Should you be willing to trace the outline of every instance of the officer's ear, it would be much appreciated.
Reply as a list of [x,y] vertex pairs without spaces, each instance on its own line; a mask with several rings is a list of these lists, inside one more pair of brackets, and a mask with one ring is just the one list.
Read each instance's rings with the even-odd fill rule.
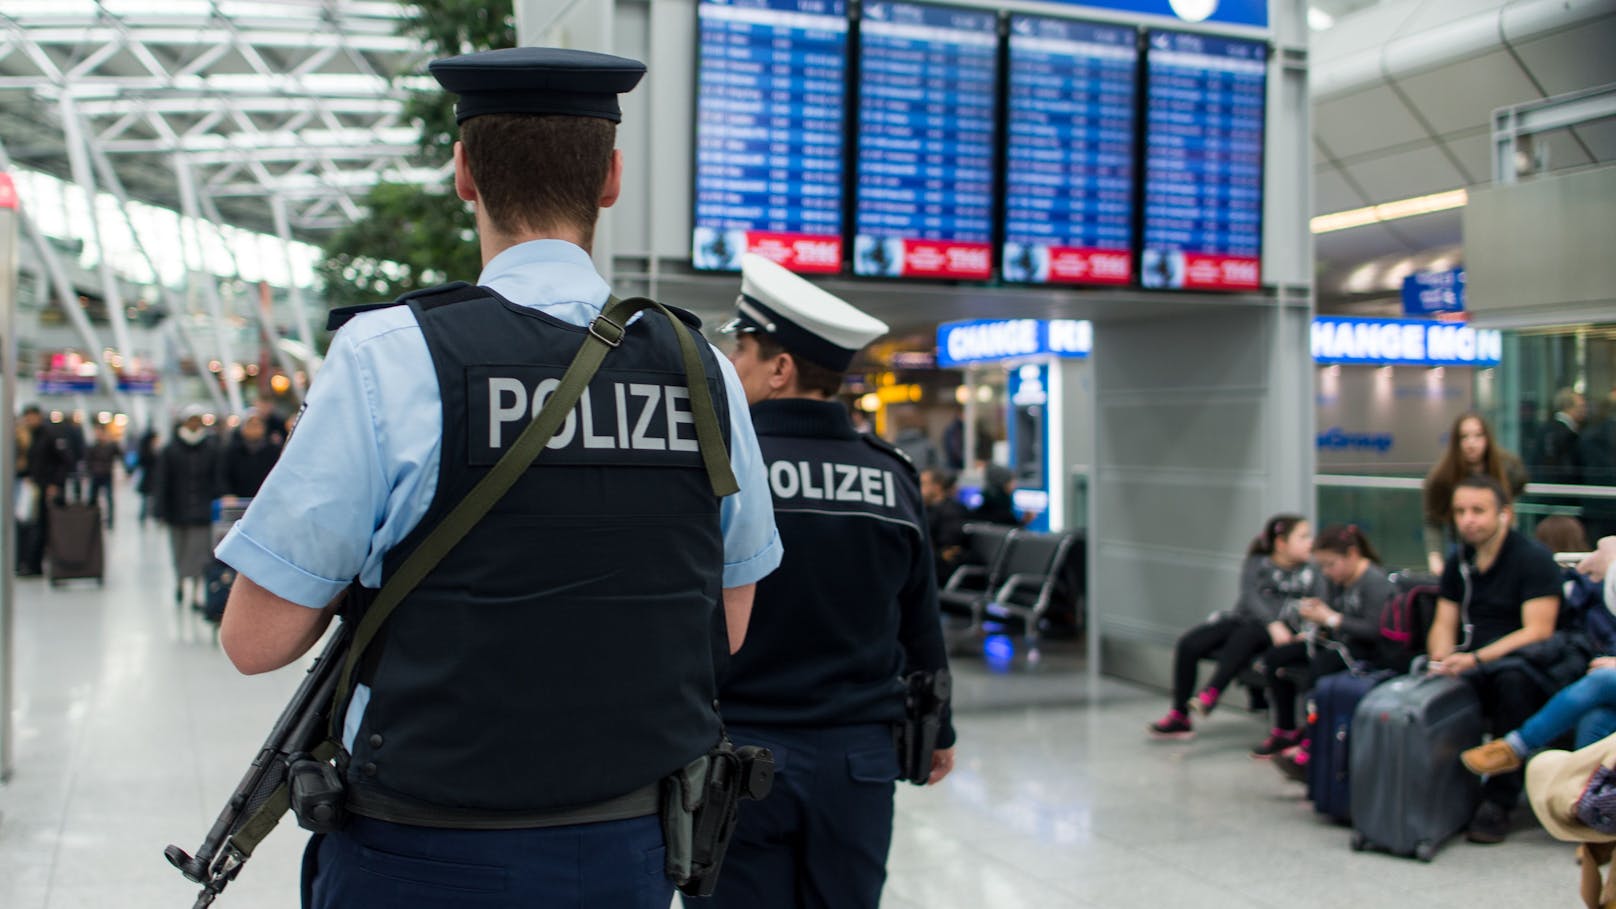
[[623,170],[623,157],[620,149],[614,149],[612,153],[612,161],[603,187],[598,207],[603,209],[613,206],[619,197],[621,190]]
[[457,140],[453,147],[454,183],[457,196],[464,201],[476,203],[478,199],[478,192],[473,178],[462,142]]
[[768,377],[771,390],[786,393],[797,393],[797,363],[791,354],[783,352],[776,355],[769,364]]

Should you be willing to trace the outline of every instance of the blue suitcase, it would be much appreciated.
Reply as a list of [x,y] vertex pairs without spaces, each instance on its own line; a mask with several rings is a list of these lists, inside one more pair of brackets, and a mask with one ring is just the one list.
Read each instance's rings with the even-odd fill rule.
[[1349,738],[1354,714],[1359,703],[1373,688],[1394,675],[1390,670],[1368,673],[1344,671],[1325,676],[1318,681],[1310,698],[1312,719],[1310,762],[1308,766],[1308,796],[1316,811],[1342,824],[1351,821],[1350,756]]

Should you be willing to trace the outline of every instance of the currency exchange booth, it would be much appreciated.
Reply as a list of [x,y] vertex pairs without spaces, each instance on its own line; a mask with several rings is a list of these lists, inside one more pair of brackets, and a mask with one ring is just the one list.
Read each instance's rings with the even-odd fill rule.
[[[1271,512],[1313,509],[1313,447],[1271,441],[1307,437],[1313,424],[1308,335],[1314,273],[1308,223],[1311,176],[1307,6],[1303,0],[1000,0],[994,3],[891,0],[632,0],[568,4],[517,0],[519,42],[621,53],[647,62],[648,78],[623,103],[624,193],[598,226],[593,254],[620,294],[646,294],[720,322],[734,306],[741,254],[763,253],[891,324],[897,336],[931,335],[942,322],[1090,323],[1095,352],[1088,358],[1036,353],[1009,372],[1002,361],[970,367],[1003,383],[1025,504],[1050,525],[1087,528],[1091,623],[1104,671],[1162,684],[1175,634],[1236,593],[1240,549]],[[1073,417],[1073,375],[1088,377],[1087,414]],[[1087,499],[1073,499],[1071,468],[1087,464]]]
[[[942,324],[937,330],[937,365],[964,371],[965,381],[958,399],[964,411],[965,452],[982,450],[975,435],[986,422],[1001,423],[1005,428],[1004,444],[994,447],[992,461],[1011,470],[1015,482],[1012,501],[1031,529],[1055,532],[1085,528],[1088,469],[1092,452],[1093,387],[1087,361],[1092,345],[1092,325],[1084,320],[975,320]],[[982,481],[981,470],[969,463],[961,484],[969,487]],[[984,407],[998,409],[995,420],[982,420]]]

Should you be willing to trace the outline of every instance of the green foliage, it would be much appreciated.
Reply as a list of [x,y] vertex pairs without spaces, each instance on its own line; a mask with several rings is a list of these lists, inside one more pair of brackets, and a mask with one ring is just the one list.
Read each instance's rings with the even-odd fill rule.
[[447,280],[474,280],[482,265],[471,218],[464,204],[447,190],[438,191],[412,184],[378,183],[367,196],[368,216],[339,232],[324,249],[325,257],[317,268],[330,305],[335,306],[384,300]]
[[[330,306],[384,300],[447,280],[474,280],[482,266],[472,216],[466,205],[456,198],[447,182],[442,187],[380,182],[365,196],[366,218],[332,234],[323,245],[324,259],[316,268]],[[516,45],[513,0],[418,0],[404,5],[409,13],[400,25],[400,34],[417,39],[429,58]],[[450,159],[457,134],[451,95],[435,89],[415,93],[406,101],[405,115],[421,129],[417,164],[435,167]]]

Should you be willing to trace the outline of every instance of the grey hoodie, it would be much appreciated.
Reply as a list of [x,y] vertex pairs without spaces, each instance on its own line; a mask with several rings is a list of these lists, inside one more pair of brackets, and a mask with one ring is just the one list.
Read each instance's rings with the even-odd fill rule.
[[1275,621],[1285,620],[1296,629],[1295,609],[1286,610],[1287,603],[1303,598],[1320,596],[1324,588],[1322,573],[1311,561],[1290,569],[1281,568],[1265,555],[1253,555],[1248,557],[1243,567],[1239,595],[1235,611],[1238,616],[1251,619],[1265,625]]

